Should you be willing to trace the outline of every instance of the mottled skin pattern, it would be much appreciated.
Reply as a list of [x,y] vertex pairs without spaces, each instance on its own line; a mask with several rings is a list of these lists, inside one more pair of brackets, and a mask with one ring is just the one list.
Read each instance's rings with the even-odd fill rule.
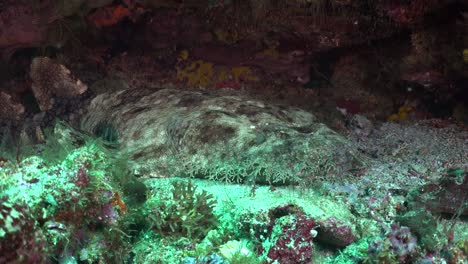
[[267,177],[272,181],[286,181],[296,177],[316,177],[309,171],[314,171],[327,158],[336,165],[335,170],[349,169],[350,161],[355,158],[347,141],[321,123],[311,114],[296,108],[266,104],[243,96],[215,94],[180,90],[165,89],[157,91],[138,89],[99,95],[93,100],[82,120],[82,129],[92,132],[103,123],[111,124],[118,132],[122,150],[132,160],[135,173],[148,177],[167,177],[179,174],[187,174],[231,181],[248,180],[248,174],[254,171]]

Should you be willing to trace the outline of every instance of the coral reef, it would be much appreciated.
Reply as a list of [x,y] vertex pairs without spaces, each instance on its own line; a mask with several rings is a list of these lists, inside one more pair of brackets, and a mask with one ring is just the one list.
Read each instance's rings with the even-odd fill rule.
[[177,77],[180,81],[185,81],[189,87],[207,87],[212,83],[214,72],[212,63],[202,61],[198,60],[199,61],[195,61],[185,68],[178,68]]
[[[94,247],[100,250],[88,255],[83,261],[107,260],[112,262],[118,260],[122,255],[114,253],[110,249],[114,247],[122,249],[126,247],[126,237],[119,228],[123,222],[127,209],[119,194],[117,175],[109,173],[114,160],[99,144],[89,142],[80,148],[67,152],[66,157],[61,157],[57,160],[50,160],[46,161],[36,156],[25,157],[17,168],[13,162],[6,163],[0,170],[0,184],[2,205],[9,208],[1,211],[12,215],[3,215],[6,227],[11,228],[3,234],[9,239],[3,241],[11,243],[10,236],[18,240],[11,246],[15,247],[30,248],[31,254],[22,256],[32,258],[41,257],[41,260],[26,263],[41,263],[47,259],[54,258],[78,258],[78,252]],[[62,144],[72,145],[73,139],[69,137]],[[33,244],[36,240],[36,234],[44,237],[41,241],[37,236],[38,245]],[[16,205],[13,201],[21,201],[23,205]],[[17,249],[11,248],[14,255]],[[27,254],[18,251],[18,257],[22,254]],[[57,133],[53,137],[60,137]],[[10,222],[16,226],[10,226]]]
[[216,203],[213,196],[205,191],[197,192],[197,187],[190,181],[186,182],[174,182],[172,193],[167,197],[158,197],[159,201],[155,204],[150,203],[148,206],[151,212],[149,216],[153,230],[158,233],[165,236],[181,236],[197,240],[202,239],[207,234],[209,230],[215,228],[217,223],[217,219],[213,213],[213,208]]
[[289,215],[276,219],[270,239],[271,247],[263,249],[267,252],[268,262],[271,263],[276,263],[276,262],[288,264],[296,263],[301,264],[310,263],[313,252],[313,241],[317,234],[315,230],[317,226],[313,220],[303,215]]
[[414,203],[424,205],[424,207],[429,209],[432,213],[446,213],[464,215],[468,215],[468,174],[466,170],[461,168],[452,169],[448,169],[446,174],[441,177],[438,182],[428,184],[422,187],[419,193],[417,190],[414,194]]
[[[465,263],[468,256],[468,179],[467,45],[468,5],[464,0],[223,0],[20,0],[0,0],[0,263],[77,263],[238,264],[321,263],[325,264],[392,263]],[[54,118],[64,120],[51,125]]]
[[384,240],[378,240],[373,243],[369,248],[369,254],[367,262],[372,263],[411,263],[415,256],[417,251],[417,239],[410,231],[409,227],[401,227],[397,225],[392,225],[390,232],[386,236]]
[[428,212],[424,210],[416,210],[414,211],[410,211],[401,216],[397,216],[396,220],[402,225],[410,228],[414,233],[416,235],[421,246],[431,251],[440,250],[443,243],[444,242],[439,240],[445,238],[438,230],[437,223],[436,219]]
[[11,203],[2,198],[0,202],[0,263],[44,263],[46,259],[46,255],[43,248],[46,244],[43,234],[36,221],[30,214],[26,206]]

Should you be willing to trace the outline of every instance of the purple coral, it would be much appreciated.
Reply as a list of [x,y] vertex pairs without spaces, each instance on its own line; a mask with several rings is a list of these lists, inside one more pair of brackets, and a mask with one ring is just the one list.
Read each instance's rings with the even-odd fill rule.
[[115,209],[113,204],[111,202],[103,205],[101,211],[101,215],[97,218],[100,220],[109,225],[113,225],[117,223],[119,218],[119,214],[118,213]]
[[416,252],[417,246],[417,238],[410,232],[410,228],[404,226],[402,227],[393,224],[391,230],[387,237],[391,243],[391,247],[393,252],[398,256],[399,261],[404,263],[406,261]]
[[402,228],[398,225],[394,224],[391,229],[385,237],[384,240],[378,240],[373,242],[369,248],[369,257],[379,261],[379,263],[393,263],[397,261],[400,263],[413,263],[416,256],[417,244],[417,240],[415,236],[410,232],[410,228],[403,226]]
[[75,184],[80,187],[85,187],[89,184],[91,180],[87,173],[86,169],[84,168],[80,168],[78,171],[77,176],[77,180],[76,178]]

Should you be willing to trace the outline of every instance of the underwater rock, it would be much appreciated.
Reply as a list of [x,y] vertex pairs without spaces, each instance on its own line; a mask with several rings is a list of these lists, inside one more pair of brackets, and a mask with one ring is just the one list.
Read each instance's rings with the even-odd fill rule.
[[396,218],[398,222],[405,226],[408,226],[417,237],[419,241],[423,247],[433,251],[437,250],[442,244],[440,240],[446,238],[437,231],[437,220],[428,212],[424,210],[417,210],[415,211],[410,211],[403,215]]
[[365,137],[369,136],[373,129],[373,125],[371,121],[364,116],[362,115],[356,114],[351,117],[348,122],[348,128],[356,135],[361,137]]
[[49,19],[46,18],[51,16],[50,9],[48,8],[50,1],[43,1],[36,8],[22,1],[9,0],[0,2],[0,51],[5,58],[9,58],[13,54],[15,50],[24,47],[36,46],[46,41],[47,37],[47,28],[46,24]]
[[397,23],[399,26],[410,27],[414,27],[419,22],[423,19],[426,14],[439,8],[439,9],[451,2],[450,1],[430,0],[423,1],[413,1],[409,2],[399,1],[391,1],[379,3],[377,8],[379,9],[387,14],[387,16]]
[[227,264],[229,263],[220,256],[215,253],[211,254],[211,255],[199,258],[198,259],[194,257],[186,257],[183,261],[182,263],[185,264]]
[[8,94],[3,92],[0,92],[0,124],[3,122],[7,121],[14,122],[18,121],[24,112],[25,111],[25,107],[21,104],[13,101],[12,97]]
[[468,215],[468,173],[462,169],[450,170],[439,183],[428,184],[422,188],[422,190],[415,198],[416,204],[423,204],[431,213],[445,213],[459,215]]
[[31,66],[31,70],[30,75],[33,82],[32,89],[41,110],[44,111],[48,111],[57,106],[59,100],[73,99],[82,94],[88,89],[86,84],[83,83],[72,75],[71,71],[61,64],[47,57],[38,57],[33,59]]
[[292,81],[304,84],[309,81],[310,64],[307,62],[308,56],[304,50],[291,50],[281,53],[276,50],[263,50],[256,47],[255,42],[245,40],[234,45],[222,44],[218,43],[206,44],[200,47],[194,48],[188,56],[192,59],[206,61],[218,65],[255,67],[260,69],[269,75],[278,76],[284,75]]
[[132,163],[131,167],[137,175],[148,177],[193,176],[229,182],[243,182],[247,181],[266,182],[276,184],[293,183],[333,176],[350,169],[358,163],[349,142],[317,120],[312,114],[297,108],[266,104],[243,96],[224,95],[190,91],[165,89],[160,91],[138,89],[102,94],[93,99],[82,120],[82,130],[93,132],[104,123],[109,124],[117,131],[122,150],[129,158]]
[[[0,2],[0,54],[7,59],[11,57],[15,51],[22,48],[37,47],[44,47],[50,45],[60,48],[64,39],[54,39],[51,34],[58,23],[59,33],[62,38],[65,18],[79,14],[81,17],[92,9],[109,4],[113,0],[66,0],[54,1],[50,0],[38,1],[26,1],[4,0]],[[68,24],[66,24],[67,31],[71,31]]]
[[137,41],[144,43],[146,47],[150,47],[154,49],[163,49],[170,48],[175,46],[180,47],[189,47],[191,46],[209,42],[213,40],[213,36],[205,27],[206,19],[202,16],[185,12],[176,11],[175,9],[165,9],[163,10],[154,10],[150,16],[147,23],[141,28],[141,34],[138,34]]
[[319,226],[318,231],[317,240],[324,243],[335,246],[340,247],[344,247],[356,241],[357,237],[354,233],[352,227],[347,225],[338,219],[334,217],[330,217],[324,221],[318,221]]

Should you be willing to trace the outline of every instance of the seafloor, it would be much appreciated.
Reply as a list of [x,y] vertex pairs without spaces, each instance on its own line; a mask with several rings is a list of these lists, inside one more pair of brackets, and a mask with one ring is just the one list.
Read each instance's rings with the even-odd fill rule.
[[468,1],[456,0],[35,0],[0,0],[0,264],[256,264],[365,263],[468,264]]
[[348,132],[346,137],[356,149],[365,156],[359,169],[339,179],[323,177],[311,183],[272,184],[266,183],[209,180],[194,176],[175,175],[169,178],[134,178],[128,170],[128,161],[117,153],[115,144],[86,133],[77,131],[59,121],[54,129],[45,132],[47,140],[43,144],[29,145],[23,142],[23,150],[11,145],[7,135],[3,137],[0,165],[0,233],[2,248],[1,263],[271,263],[466,263],[468,244],[468,225],[465,218],[467,211],[468,132],[454,125],[439,127],[430,121],[407,123],[386,122],[376,125],[367,134]]

